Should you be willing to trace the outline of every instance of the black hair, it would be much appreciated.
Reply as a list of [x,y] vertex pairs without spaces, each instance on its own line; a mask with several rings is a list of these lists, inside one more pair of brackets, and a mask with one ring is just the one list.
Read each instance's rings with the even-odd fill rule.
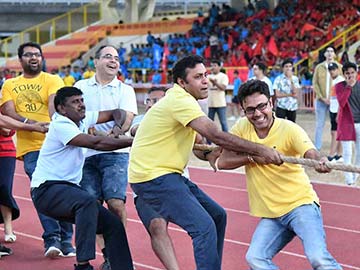
[[266,69],[267,69],[266,65],[262,62],[256,62],[254,65],[258,66],[260,70],[262,70],[264,74],[266,73]]
[[58,113],[58,108],[56,108],[60,105],[65,105],[67,98],[74,96],[83,95],[83,92],[79,89],[75,87],[66,86],[61,88],[56,92],[56,94],[54,99],[54,103],[55,109]]
[[201,57],[197,55],[188,55],[190,56],[186,56],[175,63],[173,70],[172,69],[173,75],[173,82],[176,83],[179,78],[184,80],[185,82],[186,80],[187,73],[186,69],[189,68],[193,68],[198,64],[204,64],[204,59]]
[[159,91],[163,91],[164,93],[168,90],[164,87],[154,87],[156,86],[152,87],[148,90],[148,94],[152,93],[150,92]]
[[344,74],[346,70],[347,71],[349,68],[353,68],[356,72],[357,70],[357,65],[355,63],[351,62],[347,62],[342,66],[342,70]]
[[41,47],[38,43],[32,42],[27,42],[22,44],[18,47],[18,58],[21,58],[24,52],[24,48],[27,47],[32,47],[37,48],[40,52],[42,56],[42,51]]
[[253,79],[255,80],[250,80],[240,86],[238,94],[238,98],[242,106],[243,104],[243,102],[247,96],[249,96],[255,93],[264,94],[269,100],[270,98],[270,94],[268,85],[264,82],[259,80]]
[[286,64],[290,64],[293,65],[293,60],[290,58],[286,58],[282,63],[282,69]]
[[95,59],[100,59],[101,53],[103,49],[107,47],[111,47],[115,49],[117,52],[117,48],[111,45],[103,45],[101,46],[96,50],[95,55]]
[[221,61],[217,59],[211,59],[210,63],[215,63],[219,66],[221,66]]

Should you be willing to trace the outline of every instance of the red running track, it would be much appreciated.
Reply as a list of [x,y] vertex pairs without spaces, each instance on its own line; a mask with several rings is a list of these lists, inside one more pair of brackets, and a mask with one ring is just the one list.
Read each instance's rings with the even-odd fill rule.
[[[223,264],[222,270],[243,270],[248,269],[245,260],[245,254],[257,222],[256,218],[249,216],[247,198],[247,193],[245,187],[245,176],[239,173],[221,172],[215,173],[208,169],[190,168],[191,179],[226,209],[228,214],[228,221],[224,251]],[[356,269],[360,270],[360,189],[351,187],[313,183],[321,202],[329,250],[342,266],[344,270]],[[19,219],[13,222],[14,230],[18,237],[17,242],[7,245],[14,250],[14,255],[0,258],[0,270],[72,270],[75,258],[61,258],[53,260],[44,257],[41,235],[42,230],[29,195],[29,181],[22,169],[22,163],[18,161],[14,184],[14,194],[21,211],[21,215]],[[151,250],[150,240],[136,213],[129,190],[127,207],[128,215],[127,233],[133,257],[137,270],[151,269],[156,270],[164,268]],[[282,270],[306,270],[311,268],[304,255],[300,240],[294,239],[282,252],[275,257],[275,261]],[[174,243],[181,269],[187,270],[195,268],[190,237],[185,232],[175,225],[170,225],[170,233]],[[92,263],[96,270],[103,260],[99,252],[97,258]]]

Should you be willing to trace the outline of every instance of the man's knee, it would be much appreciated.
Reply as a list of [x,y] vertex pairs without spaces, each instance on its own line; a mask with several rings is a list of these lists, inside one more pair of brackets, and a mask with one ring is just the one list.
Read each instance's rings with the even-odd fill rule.
[[118,215],[118,213],[122,213],[125,209],[125,202],[123,200],[119,199],[111,199],[107,200],[108,209],[113,213],[114,213]]
[[149,227],[149,232],[151,236],[152,237],[161,237],[168,236],[167,229],[167,223],[164,219],[160,218],[155,218],[151,220]]

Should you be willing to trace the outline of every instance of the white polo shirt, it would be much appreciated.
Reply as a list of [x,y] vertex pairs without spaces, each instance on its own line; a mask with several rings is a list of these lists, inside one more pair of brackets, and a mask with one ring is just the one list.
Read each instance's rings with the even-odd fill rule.
[[96,123],[98,119],[98,112],[91,112],[89,111],[81,122],[79,127],[70,119],[57,113],[54,114],[50,123],[48,132],[41,148],[39,156],[35,170],[32,176],[31,187],[38,187],[43,183],[47,181],[67,181],[75,184],[79,184],[82,177],[82,170],[85,159],[86,148],[69,145],[66,144],[81,133],[87,133],[88,127]]
[[[117,109],[122,109],[134,113],[136,116],[138,113],[137,106],[136,97],[134,89],[130,86],[123,83],[115,77],[109,84],[103,86],[96,81],[95,76],[94,76],[89,79],[77,81],[74,86],[80,89],[83,93],[84,101],[87,110],[92,111],[101,111]],[[104,132],[107,132],[112,129],[114,125],[114,121],[110,121],[105,123],[96,125],[95,126],[96,129]],[[87,157],[101,153],[104,153],[104,151],[98,151],[90,149],[87,152]],[[123,152],[128,153],[131,148],[124,148],[122,149],[112,151],[114,152]]]

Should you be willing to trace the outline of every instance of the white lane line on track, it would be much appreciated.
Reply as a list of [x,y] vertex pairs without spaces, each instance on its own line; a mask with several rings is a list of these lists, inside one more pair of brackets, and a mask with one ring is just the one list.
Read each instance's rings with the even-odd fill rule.
[[[348,229],[340,227],[328,225],[324,225],[325,228],[347,232],[351,233],[360,234],[360,231],[356,230]],[[247,211],[230,208],[224,208],[226,211],[231,212],[243,214],[249,215],[250,213]],[[14,194],[14,198],[17,199],[32,202],[31,198],[19,196],[15,196]],[[127,192],[127,193],[132,195],[132,192]],[[128,219],[134,222],[136,220],[130,219]],[[352,205],[346,205],[351,207],[352,207]],[[357,207],[358,206],[353,206],[355,207]],[[173,228],[176,229],[178,228]]]

